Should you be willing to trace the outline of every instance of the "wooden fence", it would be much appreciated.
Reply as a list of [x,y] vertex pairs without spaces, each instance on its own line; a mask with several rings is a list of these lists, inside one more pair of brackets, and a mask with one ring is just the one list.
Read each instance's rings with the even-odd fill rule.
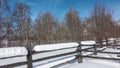
[[[60,43],[61,46],[68,45],[73,45],[71,47],[67,46],[68,47],[57,47],[59,48],[55,47],[55,49],[52,45],[56,45],[55,44],[49,45],[48,48],[49,48],[49,46],[53,47],[54,48],[50,50],[44,49],[45,48],[47,47],[48,46],[44,45],[43,46],[46,46],[46,47],[43,47],[43,48],[42,52],[41,50],[37,50],[37,49],[36,50],[34,49],[35,47],[34,48],[30,45],[31,46],[26,47],[26,49],[28,53],[25,55],[10,56],[9,57],[1,58],[0,59],[5,59],[17,57],[26,56],[27,60],[28,61],[24,61],[22,62],[16,63],[5,65],[1,65],[0,68],[14,67],[18,66],[25,65],[27,64],[27,68],[33,68],[33,63],[36,62],[40,62],[41,61],[55,58],[68,55],[77,54],[75,56],[77,57],[74,59],[78,59],[78,63],[82,63],[82,59],[85,58],[92,58],[105,59],[116,60],[120,60],[120,58],[114,58],[104,57],[100,57],[89,55],[84,55],[82,54],[83,50],[85,52],[93,52],[94,55],[97,55],[97,53],[101,53],[116,54],[120,54],[119,52],[105,52],[104,49],[100,50],[97,50],[98,47],[102,45],[99,44],[95,44],[91,45],[93,44],[89,45],[84,45],[80,43],[74,43],[68,44],[66,43],[62,45]],[[36,59],[33,60],[33,55],[43,53],[49,52],[47,53],[54,51],[62,50],[69,49],[73,49],[71,48],[76,48],[76,50],[69,52],[67,52],[59,54],[48,56]],[[110,46],[114,46],[116,45],[112,45],[107,43],[108,44],[105,44],[102,46],[106,47]],[[42,48],[41,47],[43,45],[40,45],[37,47],[36,48]],[[83,48],[85,49],[81,48],[86,46],[90,46],[87,48]],[[58,45],[57,43],[56,47]],[[117,46],[119,46],[118,44]]]
[[[102,47],[107,47],[101,50],[98,50],[96,49],[101,47],[101,43],[100,42],[97,42],[94,46],[93,44],[93,49],[92,50],[86,49],[88,50],[82,50],[81,47],[82,45],[81,45],[77,47],[77,51],[78,55],[77,54],[78,63],[82,63],[82,58],[93,58],[100,59],[113,60],[120,60],[120,58],[110,57],[106,57],[94,56],[98,54],[98,53],[107,54],[117,54],[116,57],[119,57],[120,56],[120,52],[113,52],[103,51],[107,48],[111,48],[110,47],[114,48],[115,47],[119,47],[116,49],[119,49],[120,47],[120,45],[113,43],[107,43],[110,41],[102,41],[102,43],[105,42],[106,42],[106,44],[102,44]],[[94,55],[84,55],[83,56],[82,51],[87,52],[93,52]],[[90,45],[83,45],[85,46],[92,46]]]
[[[51,45],[51,44],[47,46],[45,45],[40,45],[33,47],[31,45],[27,47],[26,48],[26,49],[28,53],[25,55],[14,55],[7,57],[0,58],[1,59],[6,59],[20,57],[26,56],[27,60],[28,61],[26,61],[15,63],[5,65],[1,65],[0,68],[8,68],[9,67],[10,68],[19,66],[24,65],[28,64],[27,65],[27,68],[33,68],[33,63],[36,62],[40,62],[41,61],[50,59],[60,57],[69,55],[77,53],[76,52],[76,50],[65,52],[58,54],[51,55],[49,56],[45,56],[37,59],[33,59],[33,55],[43,53],[48,53],[48,55],[50,51],[51,53],[57,51],[61,50],[65,50],[74,48],[78,48],[76,47],[80,44],[76,43],[68,43],[70,44],[66,43],[62,44],[63,43],[59,44],[53,44]],[[46,47],[42,47],[43,50],[39,49],[40,50],[36,50],[34,49],[35,47],[40,48],[42,46],[46,46]],[[54,49],[48,50],[44,49],[47,47],[47,48],[51,48],[51,47]],[[53,45],[54,45],[56,46],[51,46]],[[60,48],[59,46],[60,44]],[[56,47],[57,46],[59,47]]]

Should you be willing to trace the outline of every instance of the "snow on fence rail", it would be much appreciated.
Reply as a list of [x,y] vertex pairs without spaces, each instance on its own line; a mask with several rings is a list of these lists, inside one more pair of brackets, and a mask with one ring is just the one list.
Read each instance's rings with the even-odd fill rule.
[[17,56],[23,56],[28,54],[28,52],[26,48],[24,47],[12,47],[8,48],[0,48],[0,58],[4,58]]
[[76,47],[80,44],[74,42],[72,43],[65,43],[53,44],[40,45],[36,45],[33,49],[35,51],[47,51],[54,50],[67,48]]
[[96,41],[95,41],[89,40],[91,41],[81,41],[81,44],[84,45],[92,45],[96,44]]
[[[41,45],[37,45],[32,49],[35,51],[48,51],[61,49],[70,48],[79,46],[79,43],[73,42],[71,43],[65,43],[53,44],[49,44]],[[96,42],[91,40],[89,41],[81,41],[81,45],[92,45],[96,44]]]

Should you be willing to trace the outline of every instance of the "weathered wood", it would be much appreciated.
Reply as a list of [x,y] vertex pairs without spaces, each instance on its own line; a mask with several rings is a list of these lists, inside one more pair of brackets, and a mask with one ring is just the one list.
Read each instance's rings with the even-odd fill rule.
[[32,49],[31,45],[28,45],[27,49],[28,49],[27,62],[28,65],[27,68],[32,68]]
[[[110,44],[103,44],[103,48],[105,46],[109,46],[107,47],[111,46],[115,46],[120,47],[120,45],[116,45]],[[100,47],[101,45],[96,44],[97,47]]]
[[119,48],[116,49],[119,50],[120,50],[120,46]]
[[39,51],[35,52],[37,51],[32,51],[33,56],[35,54],[42,53],[55,51],[68,49],[75,48],[77,47],[69,47],[71,48],[66,48],[58,49],[47,51]]
[[97,50],[96,45],[93,45],[94,49],[94,55],[97,55]]
[[5,65],[1,65],[0,68],[12,68],[18,66],[19,66],[27,64],[27,61],[23,61],[25,62],[21,62],[9,64]]
[[45,60],[55,58],[68,55],[73,54],[75,54],[77,52],[75,51],[71,52],[69,52],[67,53],[61,54],[50,56],[37,59],[36,59],[31,62],[36,62]]
[[120,57],[120,53],[119,55],[116,56],[119,57]]
[[[120,52],[109,52],[101,51],[97,51],[97,53],[103,53],[114,54],[120,54]],[[87,50],[89,51],[85,51],[88,52],[95,52],[91,50]]]
[[93,47],[88,47],[90,48],[81,49],[81,51],[84,51],[95,48]]
[[120,58],[115,58],[103,57],[91,56],[86,55],[88,56],[83,56],[81,57],[88,58],[92,58],[101,59],[112,60],[120,60]]
[[106,42],[108,48],[108,38],[106,36]]
[[79,42],[79,46],[77,48],[77,55],[78,63],[82,63],[82,54],[81,49],[82,51],[81,46],[81,44]]
[[[117,46],[114,44],[101,44],[104,46]],[[96,44],[96,47],[100,47],[101,45],[100,44]],[[81,45],[82,47],[87,46],[92,46],[90,45]],[[120,47],[120,45],[116,45],[119,47]]]
[[20,56],[16,56],[8,57],[0,58],[1,59],[8,59],[18,57],[23,57],[27,55],[18,55]]

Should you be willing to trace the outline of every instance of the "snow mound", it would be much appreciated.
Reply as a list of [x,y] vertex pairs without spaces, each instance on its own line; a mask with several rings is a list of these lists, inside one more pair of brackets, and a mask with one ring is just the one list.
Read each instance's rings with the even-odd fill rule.
[[74,43],[65,43],[53,44],[40,45],[36,45],[33,49],[35,51],[47,51],[60,49],[67,48],[76,47],[80,44],[76,43],[72,42]]
[[0,48],[0,58],[3,58],[15,56],[26,55],[28,54],[28,52],[26,48],[24,47],[11,47],[7,48]]
[[92,45],[96,44],[96,42],[91,40],[92,41],[81,41],[81,44],[84,45]]

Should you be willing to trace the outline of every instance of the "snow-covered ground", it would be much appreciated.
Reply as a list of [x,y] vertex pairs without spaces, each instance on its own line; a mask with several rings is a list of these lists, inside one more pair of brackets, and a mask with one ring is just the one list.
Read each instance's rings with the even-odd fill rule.
[[[77,63],[77,60],[72,61],[62,65],[60,65],[54,68],[119,68],[120,66],[120,60],[111,60],[99,59],[87,58],[83,58],[83,62],[81,63]],[[107,54],[103,53],[99,53],[96,55],[92,55],[95,56],[103,57],[114,58],[120,58],[120,57],[117,57],[117,54]],[[120,52],[120,50],[119,50],[112,48],[108,48],[103,51],[110,52]],[[92,52],[82,52],[86,55],[90,53]],[[103,49],[104,48],[99,48],[99,50]]]
[[77,63],[77,61],[76,59],[74,63],[70,63],[63,65],[62,65],[59,67],[57,68],[119,68],[120,66],[120,64],[116,62],[106,60],[94,59],[83,59],[85,60],[81,63]]

